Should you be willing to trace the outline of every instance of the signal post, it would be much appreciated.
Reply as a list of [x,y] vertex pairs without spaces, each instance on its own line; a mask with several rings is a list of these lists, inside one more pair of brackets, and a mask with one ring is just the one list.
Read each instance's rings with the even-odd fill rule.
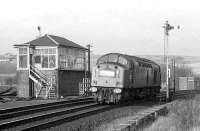
[[[165,60],[166,64],[166,98],[168,102],[169,98],[169,65],[168,50],[168,43],[169,31],[175,28],[173,27],[175,26],[171,26],[168,22],[169,21],[166,21],[163,27],[164,29],[164,58],[166,61]],[[177,26],[178,29],[181,27]]]

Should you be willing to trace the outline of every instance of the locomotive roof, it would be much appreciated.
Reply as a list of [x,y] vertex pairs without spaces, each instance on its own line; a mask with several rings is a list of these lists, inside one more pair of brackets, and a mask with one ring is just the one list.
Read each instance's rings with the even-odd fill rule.
[[135,56],[128,55],[124,54],[118,54],[124,56],[126,58],[131,60],[132,61],[134,60],[139,61],[137,60],[144,62],[152,64],[159,65],[153,61],[148,59]]
[[136,56],[126,55],[128,54],[114,53],[109,53],[107,54],[106,54],[99,58],[100,59],[105,56],[114,55],[122,56],[124,58],[130,63],[134,63],[134,65],[136,61],[138,63],[141,62],[147,63],[155,66],[157,66],[159,67],[159,65],[153,61],[148,59],[142,58]]

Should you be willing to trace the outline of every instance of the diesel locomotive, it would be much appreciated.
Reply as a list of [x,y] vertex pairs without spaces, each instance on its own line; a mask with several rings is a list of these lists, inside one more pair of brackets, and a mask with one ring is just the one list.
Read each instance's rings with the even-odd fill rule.
[[110,53],[104,55],[98,59],[96,65],[93,69],[92,74],[92,80],[90,90],[95,97],[97,102],[100,103],[117,103],[122,101],[126,101],[133,100],[144,97],[153,97],[160,92],[161,84],[161,75],[160,66],[154,62],[150,60],[124,54],[116,53]]

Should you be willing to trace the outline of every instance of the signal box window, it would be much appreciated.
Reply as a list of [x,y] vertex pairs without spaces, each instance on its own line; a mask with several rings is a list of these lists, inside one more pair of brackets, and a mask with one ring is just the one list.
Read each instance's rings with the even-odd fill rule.
[[63,69],[68,69],[79,70],[83,70],[85,69],[85,65],[86,61],[85,51],[79,49],[71,48],[63,48],[65,47],[59,49],[59,51],[60,55],[59,53],[59,67]]
[[56,64],[55,61],[56,63],[56,59],[55,55],[49,55],[49,68],[53,68],[57,65]]
[[55,68],[56,66],[56,48],[44,48],[42,49],[37,49],[35,50],[35,54],[34,58],[35,66],[39,68],[45,68],[43,69],[47,68],[47,69],[51,68]]
[[44,55],[43,57],[42,55],[42,68],[48,68],[48,55]]
[[19,62],[18,60],[19,63],[18,64],[19,68],[27,68],[27,61],[28,63],[27,58],[27,48],[19,48]]

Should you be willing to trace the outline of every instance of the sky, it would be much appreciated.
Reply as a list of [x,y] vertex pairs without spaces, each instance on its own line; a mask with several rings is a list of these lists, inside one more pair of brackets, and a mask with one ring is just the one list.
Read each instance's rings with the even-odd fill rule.
[[[197,0],[16,0],[1,0],[0,9],[0,54],[7,53],[7,52],[16,53],[16,49],[12,47],[15,44],[21,44],[34,39],[38,36],[37,26],[41,26],[41,30],[42,34],[51,34],[64,37],[83,46],[90,44],[92,45],[92,53],[97,54],[103,54],[112,52],[116,52],[134,55],[163,55],[164,43],[164,30],[162,27],[167,19],[175,28],[176,29],[170,31],[169,40],[169,55],[175,55],[200,56],[200,7],[199,9],[200,2]],[[180,29],[176,28],[179,24]]]

